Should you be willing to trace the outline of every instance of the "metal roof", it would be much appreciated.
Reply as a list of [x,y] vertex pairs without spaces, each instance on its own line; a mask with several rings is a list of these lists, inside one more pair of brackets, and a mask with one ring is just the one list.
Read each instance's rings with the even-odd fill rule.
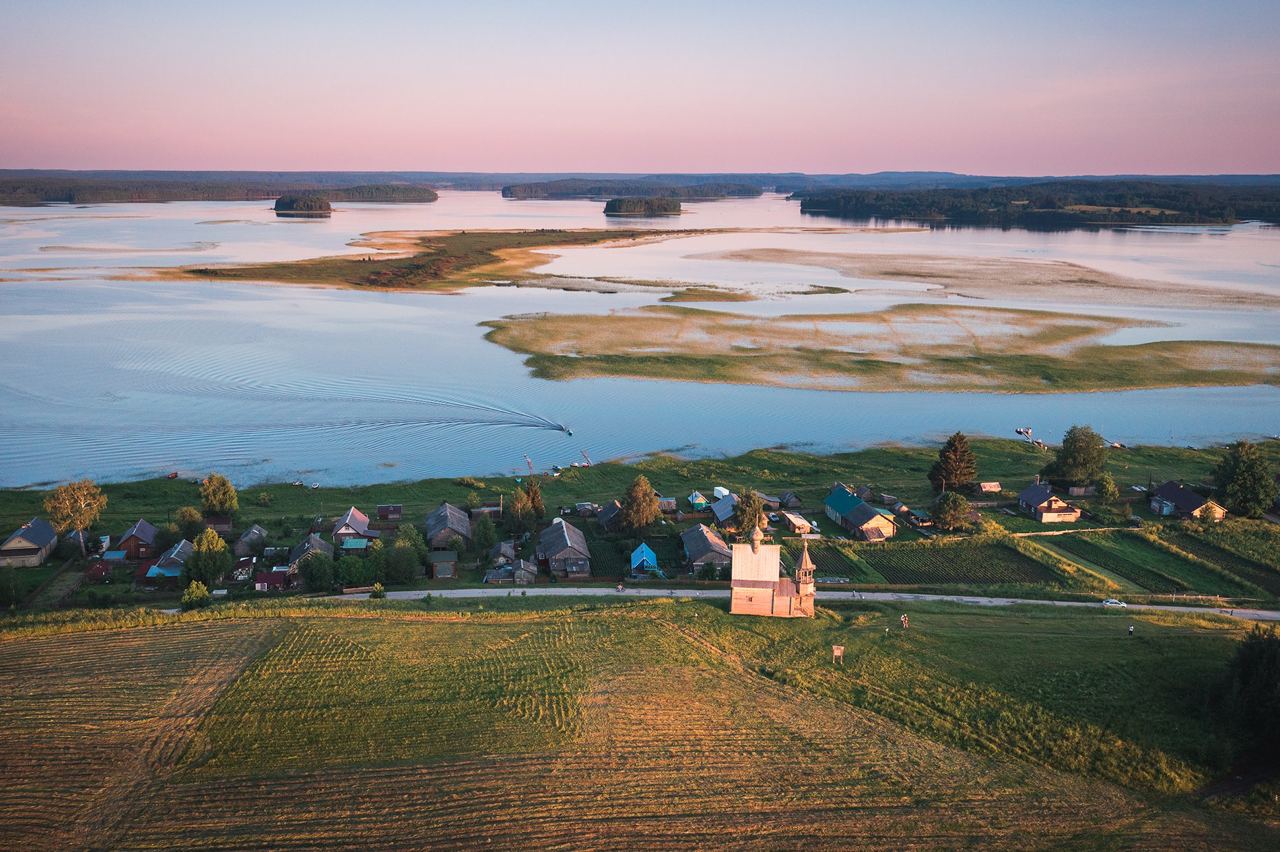
[[42,548],[57,540],[57,534],[53,527],[42,518],[34,517],[8,537],[5,541],[3,546],[7,546],[15,540],[25,541],[32,546]]

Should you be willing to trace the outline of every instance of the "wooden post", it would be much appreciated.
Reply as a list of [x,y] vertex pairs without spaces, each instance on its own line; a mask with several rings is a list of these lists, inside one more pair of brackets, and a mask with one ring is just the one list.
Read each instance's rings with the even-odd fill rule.
[[838,662],[842,667],[843,665],[844,645],[832,645],[833,657],[833,665]]

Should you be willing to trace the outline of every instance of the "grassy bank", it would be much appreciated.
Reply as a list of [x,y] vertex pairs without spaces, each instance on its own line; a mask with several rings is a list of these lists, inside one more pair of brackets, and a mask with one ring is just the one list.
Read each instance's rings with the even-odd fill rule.
[[[391,234],[388,239],[404,251],[403,256],[389,257],[377,255],[332,257],[237,266],[189,267],[178,271],[184,275],[204,279],[294,283],[359,288],[445,290],[525,271],[547,259],[533,250],[563,246],[577,246],[654,236],[652,231],[614,230],[537,230],[529,231],[467,231],[433,234]],[[381,246],[376,234],[366,243],[371,246]]]
[[[1194,791],[1222,773],[1241,746],[1215,720],[1209,699],[1241,628],[1209,618],[1022,610],[991,612],[936,605],[832,607],[802,621],[736,618],[705,602],[571,603],[514,599],[486,604],[302,604],[224,607],[187,616],[109,614],[26,618],[0,633],[0,705],[8,748],[2,762],[10,790],[41,790],[0,802],[0,833],[13,845],[44,847],[431,845],[694,847],[909,845],[1161,846],[1269,847],[1280,839],[1264,822],[1201,805]],[[830,645],[845,645],[846,665],[831,666]],[[912,618],[909,632],[897,626],[903,610]]]

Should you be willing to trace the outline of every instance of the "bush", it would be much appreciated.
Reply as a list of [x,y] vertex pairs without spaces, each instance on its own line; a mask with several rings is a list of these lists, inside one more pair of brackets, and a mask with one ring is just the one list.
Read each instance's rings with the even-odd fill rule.
[[386,599],[386,593],[383,585],[379,582],[375,582],[369,595],[371,599]]
[[270,492],[264,491],[259,491],[255,497],[255,501],[258,506],[266,508],[272,506],[273,498]]
[[477,490],[482,490],[487,487],[485,482],[472,476],[463,476],[454,481],[459,486]]
[[201,581],[192,581],[185,590],[180,601],[181,608],[186,611],[207,606],[212,600],[211,595],[207,587]]

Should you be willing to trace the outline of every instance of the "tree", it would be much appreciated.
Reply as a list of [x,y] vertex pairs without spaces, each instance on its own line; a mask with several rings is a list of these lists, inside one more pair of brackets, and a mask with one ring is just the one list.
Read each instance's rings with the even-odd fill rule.
[[182,537],[194,541],[205,528],[204,519],[199,509],[193,506],[185,506],[180,508],[175,512],[174,521]]
[[661,514],[657,497],[647,477],[642,474],[636,477],[624,497],[619,515],[619,522],[622,529],[630,531],[640,531],[659,519]]
[[1266,630],[1256,624],[1238,647],[1229,669],[1225,684],[1224,697],[1227,709],[1237,726],[1267,755],[1280,754],[1280,638],[1273,625]]
[[533,508],[528,495],[523,489],[517,488],[514,492],[508,512],[508,527],[514,532],[524,532],[532,526],[534,515]]
[[333,559],[325,553],[314,552],[303,559],[299,567],[306,589],[313,592],[324,592],[331,591],[333,586],[335,568]]
[[754,531],[762,525],[764,512],[762,499],[754,489],[747,489],[743,488],[738,495],[733,514],[733,522],[741,539],[745,541],[750,541]]
[[474,510],[480,507],[482,502],[480,497],[476,491],[469,491],[465,499],[465,506],[468,511]]
[[212,473],[201,483],[200,492],[205,513],[232,515],[238,511],[238,496],[235,488],[225,476],[217,473]]
[[1254,518],[1259,517],[1273,505],[1277,496],[1277,484],[1274,473],[1256,445],[1242,439],[1232,444],[1218,466],[1215,477],[1228,509],[1237,515]]
[[977,476],[976,457],[969,444],[967,437],[962,432],[957,432],[949,437],[939,452],[939,457],[928,473],[928,477],[935,491],[962,490],[972,485]]
[[545,508],[539,479],[535,477],[531,477],[527,481],[524,489],[528,497],[533,516],[537,519],[541,519],[545,517]]
[[211,601],[211,595],[206,585],[198,581],[194,580],[189,583],[180,599],[180,605],[183,610],[190,610],[208,605]]
[[81,555],[85,556],[84,532],[98,520],[107,504],[107,498],[93,481],[86,479],[59,486],[44,499],[44,507],[56,531],[61,534],[71,530],[79,534]]
[[1113,476],[1105,470],[1097,480],[1097,496],[1104,505],[1110,505],[1119,500],[1120,494],[1118,487]]
[[936,506],[934,519],[937,526],[945,530],[952,531],[965,528],[969,525],[971,508],[968,500],[962,495],[955,491],[947,491],[940,497]]
[[1050,479],[1063,485],[1074,486],[1088,485],[1097,481],[1103,473],[1107,451],[1106,443],[1091,427],[1074,424],[1065,434],[1062,445],[1057,451],[1055,460],[1045,467],[1042,473]]
[[221,537],[211,529],[205,529],[196,539],[193,544],[193,551],[184,566],[184,578],[188,581],[199,581],[207,586],[218,583],[231,567],[232,557]]
[[374,578],[366,559],[353,555],[346,555],[337,560],[335,567],[339,584],[343,586],[362,586],[369,585]]
[[493,521],[485,514],[478,518],[472,525],[472,542],[473,548],[477,554],[484,555],[497,543],[497,533]]
[[411,546],[398,541],[387,554],[385,571],[386,579],[389,584],[403,585],[411,583],[420,575],[420,563]]
[[0,566],[0,605],[7,608],[16,606],[18,599],[16,584],[16,572],[12,565]]
[[369,544],[365,558],[370,576],[376,581],[383,581],[386,577],[386,549],[381,539],[374,539]]
[[394,542],[395,546],[406,546],[410,548],[419,564],[425,564],[427,560],[430,550],[419,530],[411,524],[402,524],[397,530],[397,534]]

